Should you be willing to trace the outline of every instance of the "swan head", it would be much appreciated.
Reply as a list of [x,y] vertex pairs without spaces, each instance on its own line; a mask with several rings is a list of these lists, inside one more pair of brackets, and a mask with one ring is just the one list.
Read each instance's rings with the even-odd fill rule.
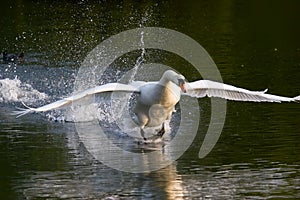
[[160,81],[160,82],[162,85],[166,85],[169,81],[173,82],[175,84],[180,87],[181,91],[185,93],[186,92],[185,83],[186,83],[185,78],[183,75],[177,73],[172,70],[168,70],[166,71],[165,71]]

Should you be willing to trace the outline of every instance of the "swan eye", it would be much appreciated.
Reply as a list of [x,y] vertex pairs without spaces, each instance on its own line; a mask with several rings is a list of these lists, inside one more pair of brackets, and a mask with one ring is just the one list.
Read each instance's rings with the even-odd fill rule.
[[185,84],[185,80],[183,79],[178,79],[178,85],[181,86],[179,85],[184,85]]
[[186,91],[185,84],[185,80],[183,79],[178,79],[178,84],[181,89],[181,91],[185,93]]

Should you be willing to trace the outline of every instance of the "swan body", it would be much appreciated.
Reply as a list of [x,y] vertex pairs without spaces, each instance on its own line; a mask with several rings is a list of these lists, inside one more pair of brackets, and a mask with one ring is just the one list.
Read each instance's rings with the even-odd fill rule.
[[135,119],[136,124],[140,127],[141,135],[145,140],[144,131],[144,127],[153,127],[163,125],[157,135],[162,137],[165,131],[164,126],[164,122],[171,117],[172,113],[182,94],[197,98],[210,97],[214,97],[223,98],[228,100],[262,102],[291,102],[300,101],[300,96],[289,98],[291,97],[286,97],[269,94],[266,94],[267,90],[261,91],[252,91],[225,84],[207,80],[201,80],[189,83],[186,82],[184,76],[171,70],[166,70],[158,82],[144,82],[140,81],[131,83],[127,85],[119,83],[110,83],[94,87],[57,101],[37,108],[31,108],[24,104],[25,108],[18,108],[18,110],[12,113],[18,117],[19,117],[32,112],[43,112],[64,107],[69,105],[85,97],[96,94],[104,94],[110,92],[122,92],[137,93],[138,95],[137,101],[134,110],[133,110],[136,116]]

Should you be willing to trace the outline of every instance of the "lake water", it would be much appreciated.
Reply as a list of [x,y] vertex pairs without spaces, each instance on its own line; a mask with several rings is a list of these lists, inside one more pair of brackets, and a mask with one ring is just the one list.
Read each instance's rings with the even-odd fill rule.
[[[192,38],[204,47],[216,64],[225,83],[253,90],[263,90],[268,88],[269,93],[292,97],[300,94],[300,30],[299,26],[300,14],[298,10],[300,2],[291,0],[266,2],[234,0],[226,1],[139,1],[75,1],[55,2],[46,0],[37,2],[25,1],[5,2],[1,4],[0,37],[0,50],[25,53],[25,63],[21,65],[0,63],[0,199],[288,199],[300,199],[300,117],[300,103],[273,103],[227,102],[226,119],[220,138],[210,153],[205,157],[200,159],[198,155],[200,147],[207,132],[211,115],[211,101],[207,98],[199,99],[200,111],[200,120],[197,135],[185,153],[168,166],[151,172],[137,173],[122,172],[107,166],[90,154],[87,147],[78,133],[78,124],[63,121],[69,116],[62,111],[52,111],[40,114],[30,114],[17,118],[10,113],[18,107],[23,107],[22,102],[34,107],[40,106],[65,97],[72,93],[76,76],[82,62],[88,53],[104,40],[123,31],[143,27],[162,27],[178,31]],[[202,78],[187,61],[173,54],[153,49],[147,49],[143,57],[145,63],[160,63],[174,68],[184,74],[190,82]],[[140,153],[146,150],[138,146],[109,120],[110,111],[101,108],[101,124],[110,140],[122,147]],[[115,61],[101,82],[111,82],[119,79],[123,72],[133,68],[142,54],[142,50],[136,50],[125,55]],[[179,128],[180,112],[176,112],[170,123],[171,135]],[[167,149],[159,155],[164,156],[177,151],[175,147]],[[187,133],[193,123],[180,124]],[[144,79],[151,80],[151,73],[143,75]],[[100,142],[95,145],[106,146]],[[156,160],[163,158],[157,155]]]

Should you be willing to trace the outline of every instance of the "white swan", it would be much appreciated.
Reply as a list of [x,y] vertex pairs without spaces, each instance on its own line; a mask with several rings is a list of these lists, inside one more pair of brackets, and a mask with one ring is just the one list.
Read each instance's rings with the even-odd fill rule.
[[95,94],[111,92],[120,92],[139,93],[134,111],[136,115],[136,122],[140,128],[142,137],[146,140],[144,133],[144,127],[153,127],[162,125],[161,129],[157,134],[157,136],[161,136],[165,133],[164,122],[171,116],[175,106],[179,101],[181,94],[188,95],[194,97],[201,98],[206,96],[211,97],[217,97],[230,100],[262,102],[287,102],[300,101],[300,95],[293,98],[274,95],[270,94],[265,94],[267,90],[263,91],[251,91],[229,85],[208,80],[201,80],[189,83],[186,82],[184,76],[177,73],[171,70],[167,70],[158,82],[134,82],[128,85],[117,83],[110,83],[85,90],[69,97],[37,108],[31,108],[23,104],[27,108],[18,108],[19,110],[12,113],[18,117],[19,117],[32,112],[43,112],[63,107],[69,105],[74,102],[88,96]]

